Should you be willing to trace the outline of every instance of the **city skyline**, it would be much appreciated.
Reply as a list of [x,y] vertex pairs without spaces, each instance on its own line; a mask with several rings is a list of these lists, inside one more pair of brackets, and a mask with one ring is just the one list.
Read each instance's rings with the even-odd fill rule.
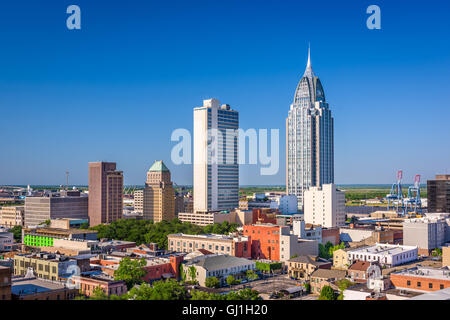
[[[364,4],[347,4],[344,11],[338,4],[286,3],[276,9],[265,3],[238,4],[233,2],[210,4],[200,1],[195,9],[181,2],[177,3],[183,13],[172,12],[168,5],[151,3],[138,10],[113,4],[105,11],[102,5],[79,1],[83,11],[83,29],[71,34],[65,27],[65,15],[56,7],[21,1],[13,4],[5,4],[0,19],[4,48],[1,53],[0,96],[2,115],[0,122],[4,132],[4,155],[0,159],[1,184],[61,185],[65,183],[65,170],[70,172],[69,184],[86,185],[88,180],[87,162],[104,160],[116,162],[124,173],[124,185],[141,185],[142,175],[155,159],[163,159],[172,172],[173,181],[181,185],[192,185],[192,165],[175,166],[170,160],[170,133],[177,128],[192,129],[192,106],[212,96],[239,108],[242,128],[280,128],[280,162],[278,176],[259,176],[259,166],[240,166],[240,185],[285,185],[285,179],[285,117],[292,95],[292,86],[304,70],[306,45],[311,42],[313,62],[327,92],[327,100],[333,101],[333,117],[339,120],[335,128],[335,184],[393,183],[397,169],[404,169],[404,183],[412,182],[415,174],[421,174],[423,181],[449,172],[450,151],[440,145],[450,138],[445,121],[450,116],[447,102],[450,98],[446,85],[450,69],[449,44],[444,41],[449,23],[443,10],[420,6],[419,2],[404,6],[381,1],[383,12],[383,29],[372,31],[365,27]],[[256,6],[260,18],[249,24],[247,15]],[[306,13],[321,11],[321,24],[313,24],[315,17]],[[225,17],[233,17],[233,24],[222,25],[216,22]],[[170,13],[175,15],[170,26],[163,23]],[[199,21],[200,16],[211,22],[206,29]],[[433,77],[433,81],[423,81],[423,74]],[[107,23],[112,20],[121,21],[116,25]],[[158,141],[149,140],[158,133]],[[89,137],[95,137],[97,142],[93,144]],[[177,53],[181,45],[183,53]],[[20,122],[15,121],[20,113]]]

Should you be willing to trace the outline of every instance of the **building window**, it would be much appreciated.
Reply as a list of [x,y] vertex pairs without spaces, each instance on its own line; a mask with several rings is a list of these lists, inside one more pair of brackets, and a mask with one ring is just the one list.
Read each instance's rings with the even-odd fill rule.
[[441,290],[444,289],[444,285],[442,284],[440,284],[440,288]]
[[432,289],[433,288],[433,284],[431,283],[429,283],[429,288]]
[[407,282],[407,286],[410,286],[411,285],[411,281],[409,279]]
[[419,280],[417,283],[417,287],[421,287],[421,282]]

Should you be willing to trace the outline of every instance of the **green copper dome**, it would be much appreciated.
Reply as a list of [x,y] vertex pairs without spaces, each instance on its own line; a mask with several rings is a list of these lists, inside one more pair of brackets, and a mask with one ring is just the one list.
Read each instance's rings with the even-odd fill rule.
[[163,162],[162,160],[158,161],[155,161],[155,162],[151,167],[149,170],[150,171],[169,171],[169,170]]

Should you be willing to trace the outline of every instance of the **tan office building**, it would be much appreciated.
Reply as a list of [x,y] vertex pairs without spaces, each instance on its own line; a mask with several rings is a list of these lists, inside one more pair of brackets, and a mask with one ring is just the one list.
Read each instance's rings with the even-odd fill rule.
[[156,161],[149,170],[148,169],[146,184],[143,195],[144,199],[143,212],[143,218],[146,220],[151,220],[155,222],[160,222],[163,220],[169,221],[175,218],[175,194],[171,179],[171,175],[169,170],[162,161]]
[[14,256],[14,275],[19,276],[24,276],[28,273],[28,268],[32,268],[34,275],[40,278],[55,281],[59,281],[62,276],[66,276],[69,272],[71,268],[75,268],[77,265],[77,261],[66,256],[57,255],[48,253],[41,253],[36,255],[32,254],[20,254]]
[[122,218],[123,212],[123,175],[122,171],[116,171],[116,163],[108,162],[89,162],[89,201],[88,210],[90,226],[95,226],[104,223],[109,223]]
[[143,213],[144,199],[144,190],[136,190],[134,193],[134,211],[136,212]]
[[24,215],[25,207],[23,206],[12,206],[8,207],[2,207],[0,210],[0,225],[7,227],[22,226],[24,226]]
[[236,237],[224,235],[214,234],[190,235],[180,233],[176,234],[168,234],[168,249],[174,251],[188,253],[203,249],[216,254],[227,254],[233,256],[240,257],[251,258],[251,247],[249,238],[245,236],[240,236]]

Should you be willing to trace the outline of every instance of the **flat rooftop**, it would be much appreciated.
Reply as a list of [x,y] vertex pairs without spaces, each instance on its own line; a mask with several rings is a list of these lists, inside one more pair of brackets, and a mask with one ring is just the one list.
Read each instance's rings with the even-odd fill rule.
[[32,278],[13,278],[12,280],[11,293],[15,295],[27,295],[44,292],[49,291],[64,289],[64,285],[56,282],[48,281],[42,279]]
[[349,252],[354,253],[359,253],[380,254],[391,254],[393,255],[402,253],[408,251],[413,250],[418,248],[415,246],[402,246],[398,245],[382,244],[376,244],[376,245],[364,247],[357,248],[349,250]]
[[194,235],[179,233],[175,233],[177,234],[171,234],[167,236],[180,237],[195,239],[217,240],[239,240],[244,241],[248,240],[248,237],[244,236],[239,237],[235,237],[226,235],[218,234],[206,234]]
[[53,228],[51,227],[40,227],[36,228],[24,228],[24,233],[29,234],[63,234],[67,235],[74,234],[79,234],[96,233],[98,232],[94,230],[78,229],[75,228],[71,229]]
[[432,279],[436,279],[450,281],[450,270],[447,268],[442,268],[438,269],[434,268],[420,266],[416,266],[412,268],[405,269],[391,273],[391,275],[398,275],[418,277]]

